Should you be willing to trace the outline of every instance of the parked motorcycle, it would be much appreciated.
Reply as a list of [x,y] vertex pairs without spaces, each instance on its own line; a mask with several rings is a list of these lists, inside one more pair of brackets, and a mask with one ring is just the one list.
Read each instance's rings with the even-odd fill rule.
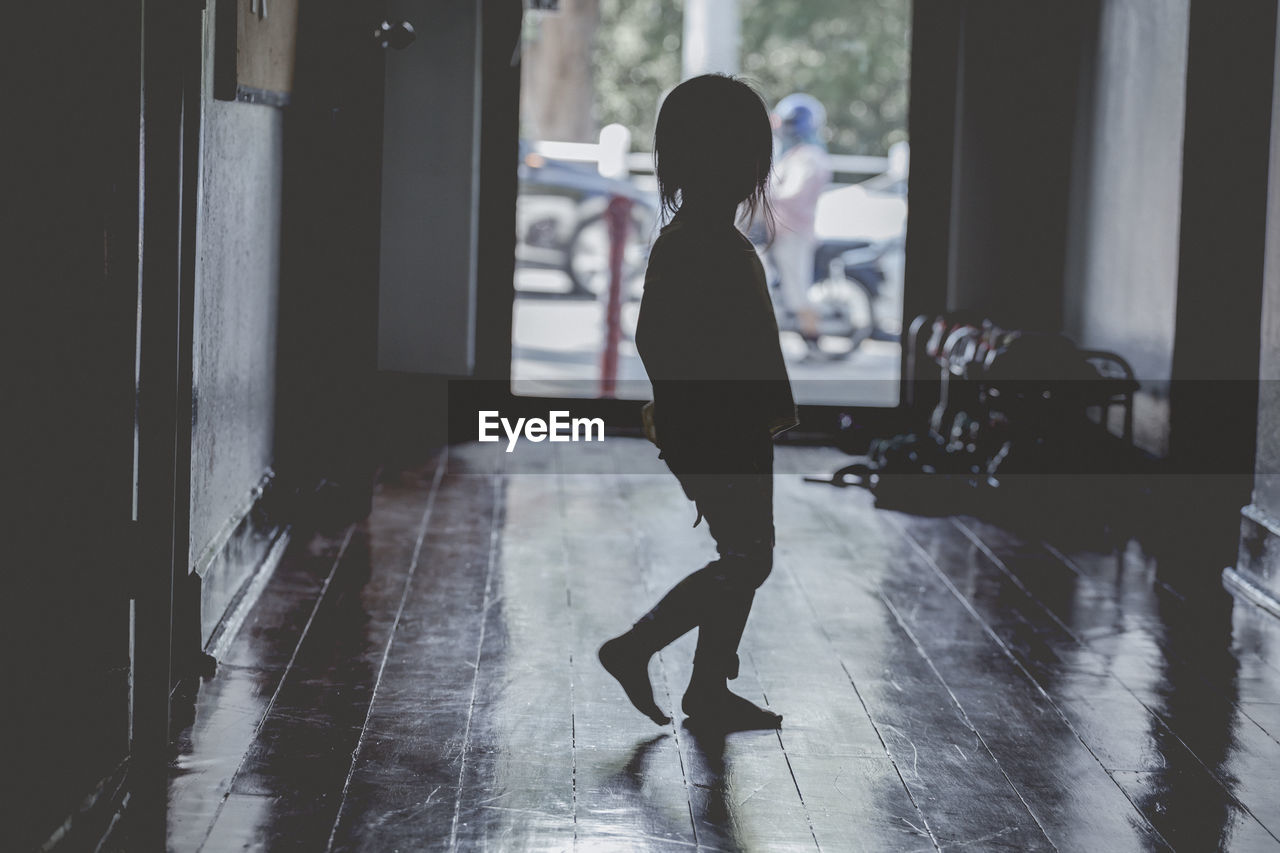
[[[897,335],[886,331],[875,309],[885,278],[880,259],[893,248],[893,241],[876,242],[865,240],[828,240],[820,243],[815,251],[813,281],[809,291],[810,303],[818,316],[818,335],[848,339],[849,347],[838,353],[838,357],[848,357],[867,339],[897,340]],[[800,332],[799,322],[792,311],[782,307],[781,299],[776,296],[781,283],[770,258],[764,234],[752,233],[751,237],[762,260],[774,299],[780,331]]]

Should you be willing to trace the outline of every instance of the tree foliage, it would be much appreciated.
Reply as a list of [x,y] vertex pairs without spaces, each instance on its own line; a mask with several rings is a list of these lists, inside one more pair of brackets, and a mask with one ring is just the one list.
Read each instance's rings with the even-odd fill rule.
[[[770,106],[790,92],[805,91],[821,100],[828,110],[829,149],[837,153],[884,155],[892,143],[906,139],[909,58],[910,0],[741,0],[741,74],[756,85]],[[683,0],[600,0],[600,20],[593,57],[596,98],[595,113],[601,123],[620,122],[632,130],[634,148],[648,149],[660,94],[679,83]]]
[[793,91],[804,91],[819,99],[828,110],[829,146],[834,153],[885,155],[892,143],[906,139],[908,93],[910,0],[742,0],[742,74],[758,83],[762,94],[770,105]]
[[596,113],[602,124],[620,123],[631,129],[633,149],[650,150],[658,105],[661,95],[680,82],[681,62],[682,3],[678,0],[600,0],[600,20],[593,57],[595,70]]

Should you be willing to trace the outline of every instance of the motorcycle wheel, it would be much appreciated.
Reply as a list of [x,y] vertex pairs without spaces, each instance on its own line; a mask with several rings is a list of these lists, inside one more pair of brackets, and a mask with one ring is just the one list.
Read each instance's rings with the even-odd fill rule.
[[851,347],[840,357],[848,357],[858,350],[863,341],[871,337],[874,330],[871,297],[858,281],[842,280],[817,282],[810,292],[815,306],[819,313],[819,330],[824,335],[847,338]]

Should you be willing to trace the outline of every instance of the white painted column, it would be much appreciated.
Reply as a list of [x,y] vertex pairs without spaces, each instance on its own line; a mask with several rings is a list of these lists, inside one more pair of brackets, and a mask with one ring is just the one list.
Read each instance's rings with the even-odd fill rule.
[[685,4],[682,46],[682,80],[703,74],[717,72],[735,74],[739,71],[740,17],[738,0],[686,0]]

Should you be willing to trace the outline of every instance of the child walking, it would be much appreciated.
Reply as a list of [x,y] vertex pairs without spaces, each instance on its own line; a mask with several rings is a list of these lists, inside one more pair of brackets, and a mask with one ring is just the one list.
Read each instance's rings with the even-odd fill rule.
[[764,272],[753,247],[735,225],[740,213],[769,216],[767,192],[772,158],[772,133],[767,108],[757,93],[741,81],[722,75],[703,75],[680,84],[666,98],[659,113],[654,140],[655,165],[663,209],[670,218],[651,250],[636,334],[637,347],[653,387],[654,402],[646,410],[646,430],[699,513],[715,541],[718,558],[683,579],[625,633],[606,642],[599,651],[600,663],[619,681],[633,705],[660,725],[671,721],[655,703],[647,668],[652,655],[696,626],[698,634],[692,677],[681,703],[690,724],[726,731],[779,727],[783,718],[729,691],[727,681],[738,676],[737,650],[756,591],[771,571],[774,539],[772,508],[773,437],[798,423]]

